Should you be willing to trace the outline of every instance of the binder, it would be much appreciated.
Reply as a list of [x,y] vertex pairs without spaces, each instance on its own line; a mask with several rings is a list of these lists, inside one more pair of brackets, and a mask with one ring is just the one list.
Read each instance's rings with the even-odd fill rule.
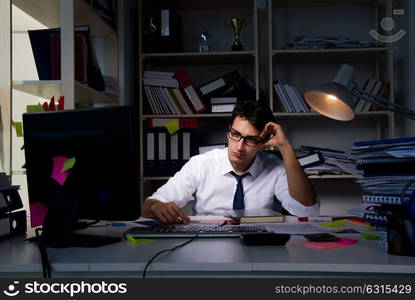
[[175,75],[176,78],[179,82],[180,88],[182,91],[188,103],[193,109],[196,113],[203,113],[207,109],[198,93],[191,81],[186,71],[182,70],[183,71],[176,72]]
[[410,197],[404,197],[403,199],[400,197],[396,196],[376,195],[364,195],[363,198],[363,202],[366,203],[382,204],[397,205],[407,205],[409,202]]
[[415,137],[406,137],[402,138],[389,139],[377,140],[372,140],[356,142],[354,144],[355,147],[371,146],[380,145],[386,145],[397,144],[413,142],[415,143]]
[[181,131],[173,135],[170,135],[165,132],[158,130],[159,131],[147,132],[145,142],[146,143],[145,147],[146,151],[144,159],[144,170],[145,176],[173,176],[190,158],[192,153],[190,132],[185,132]]
[[240,75],[238,71],[236,70],[226,74],[221,77],[211,81],[204,85],[200,87],[200,91],[203,96],[212,95],[218,95],[225,90],[231,85],[235,83],[240,79]]

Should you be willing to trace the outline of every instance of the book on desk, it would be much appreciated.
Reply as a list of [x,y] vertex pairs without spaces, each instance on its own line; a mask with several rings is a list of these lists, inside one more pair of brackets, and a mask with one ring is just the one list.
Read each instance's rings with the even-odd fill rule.
[[271,209],[263,208],[265,209],[249,209],[231,210],[225,211],[224,215],[231,218],[235,221],[241,223],[265,223],[284,222],[284,215]]

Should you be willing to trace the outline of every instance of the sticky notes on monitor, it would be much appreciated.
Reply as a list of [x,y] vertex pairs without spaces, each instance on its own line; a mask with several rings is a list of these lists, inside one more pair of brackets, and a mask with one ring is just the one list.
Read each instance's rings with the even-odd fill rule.
[[63,163],[63,169],[62,167],[61,172],[67,171],[67,170],[71,169],[74,165],[76,161],[76,159],[77,158],[73,157],[67,160]]
[[52,178],[62,186],[63,186],[69,174],[70,170],[73,166],[75,163],[75,158],[67,159],[69,158],[61,156],[57,156],[52,158],[53,162],[53,168],[52,172],[51,177]]
[[180,128],[178,120],[174,119],[170,121],[164,124],[164,125],[167,129],[170,135],[174,134],[175,133],[180,130]]
[[12,121],[12,125],[15,130],[17,138],[18,137],[23,137],[23,131],[22,122],[16,122]]
[[30,210],[31,226],[32,228],[35,227],[42,225],[43,225],[44,220],[48,210],[48,208],[41,203],[40,202],[30,203]]

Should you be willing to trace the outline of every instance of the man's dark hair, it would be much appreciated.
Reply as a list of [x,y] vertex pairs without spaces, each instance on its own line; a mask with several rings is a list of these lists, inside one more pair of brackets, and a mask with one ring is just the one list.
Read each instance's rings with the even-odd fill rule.
[[232,115],[231,121],[230,125],[232,125],[236,117],[241,117],[247,119],[260,133],[264,129],[265,125],[269,122],[276,122],[276,119],[268,105],[262,101],[241,101],[237,103],[233,110]]

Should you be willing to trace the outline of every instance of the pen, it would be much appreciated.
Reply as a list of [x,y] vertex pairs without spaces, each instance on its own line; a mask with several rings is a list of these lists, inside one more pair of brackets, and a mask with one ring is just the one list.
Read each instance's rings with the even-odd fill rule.
[[307,222],[311,221],[318,222],[328,222],[333,220],[333,218],[332,217],[320,216],[318,217],[298,217],[298,221],[301,222]]

